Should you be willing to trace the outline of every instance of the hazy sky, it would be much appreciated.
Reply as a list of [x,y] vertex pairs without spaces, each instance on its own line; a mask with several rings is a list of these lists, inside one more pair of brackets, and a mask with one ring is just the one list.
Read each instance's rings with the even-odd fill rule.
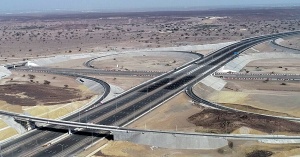
[[109,10],[118,11],[123,11],[125,10],[130,11],[134,11],[134,9],[140,10],[159,9],[181,9],[195,7],[204,7],[208,6],[213,7],[217,7],[244,6],[272,6],[289,5],[300,4],[299,0],[0,0],[0,12],[30,11],[53,11],[57,9],[63,10],[82,11],[88,11],[86,10],[95,11],[111,11]]

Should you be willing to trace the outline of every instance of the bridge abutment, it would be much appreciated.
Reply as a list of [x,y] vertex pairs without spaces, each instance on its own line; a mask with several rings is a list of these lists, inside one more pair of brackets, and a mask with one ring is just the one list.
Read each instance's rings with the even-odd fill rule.
[[128,131],[126,132],[112,131],[114,138],[114,140],[119,141],[129,141],[134,143],[148,145],[165,148],[178,149],[216,149],[221,148],[228,145],[228,140],[218,137],[202,136],[186,134],[167,133],[153,132],[140,132]]

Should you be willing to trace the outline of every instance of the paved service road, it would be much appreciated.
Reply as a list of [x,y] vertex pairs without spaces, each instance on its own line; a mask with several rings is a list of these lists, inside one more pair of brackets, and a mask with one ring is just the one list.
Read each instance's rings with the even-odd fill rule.
[[232,79],[255,80],[264,80],[268,79],[269,80],[292,80],[299,81],[300,79],[300,75],[294,74],[248,74],[230,73],[215,73],[214,76],[217,77],[225,79]]
[[47,73],[57,73],[76,74],[80,74],[99,75],[120,76],[126,76],[143,77],[158,76],[164,73],[165,72],[146,71],[121,71],[107,70],[89,69],[75,69],[57,68],[39,67],[19,67],[13,70],[26,71],[38,72]]

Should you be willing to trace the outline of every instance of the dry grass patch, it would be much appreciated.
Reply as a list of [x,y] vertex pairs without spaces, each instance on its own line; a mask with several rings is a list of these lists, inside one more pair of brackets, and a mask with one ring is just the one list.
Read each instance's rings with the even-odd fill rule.
[[187,121],[188,116],[195,114],[203,109],[198,106],[193,105],[188,97],[185,93],[182,93],[167,102],[154,110],[148,114],[129,125],[129,127],[136,128],[146,129],[165,130],[170,130],[175,131],[177,127],[177,131],[189,131],[194,132],[195,126]]
[[7,139],[8,138],[18,134],[18,132],[14,129],[10,127],[1,131],[0,132],[0,141],[3,140]]
[[289,132],[287,133],[300,134],[300,124],[296,122],[286,120],[278,118],[264,116],[251,114],[240,112],[233,112],[211,109],[205,109],[200,112],[189,117],[188,120],[191,123],[197,126],[201,126],[204,128],[209,129],[214,133],[230,133],[234,132],[242,127],[245,127],[257,130],[260,134],[262,133],[275,133],[275,132],[279,134]]
[[0,120],[0,129],[8,126],[1,118]]
[[92,97],[94,98],[88,100],[80,101],[64,104],[60,104],[52,106],[37,106],[27,109],[28,110],[24,111],[33,116],[45,118],[56,119],[66,115],[82,107],[88,103],[92,100],[96,98],[96,96]]
[[[164,156],[181,157],[183,156],[188,157],[199,157],[199,155],[207,157],[224,157],[224,155],[225,154],[220,154],[215,150],[191,150],[171,149],[159,148],[151,146],[142,145],[136,144],[130,142],[114,141],[109,141],[107,145],[100,151],[93,156],[98,157],[108,156],[119,157],[142,157],[140,156],[147,157],[160,157]],[[230,157],[228,156],[230,155],[225,155],[226,156]]]

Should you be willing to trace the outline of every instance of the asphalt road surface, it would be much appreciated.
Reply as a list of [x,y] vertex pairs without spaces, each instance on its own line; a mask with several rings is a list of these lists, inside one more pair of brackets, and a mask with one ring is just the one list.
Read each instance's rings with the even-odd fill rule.
[[229,74],[223,73],[217,73],[213,76],[225,79],[238,79],[255,80],[267,80],[265,79],[272,80],[292,80],[299,81],[300,79],[300,75],[288,74],[239,74],[233,73]]
[[130,76],[137,77],[135,76],[141,77],[158,76],[162,74],[163,74],[163,72],[147,71],[121,71],[107,70],[89,69],[75,69],[57,68],[39,67],[19,67],[14,70],[24,71],[28,71],[46,73],[56,73],[75,74],[82,74],[99,75],[118,76]]

